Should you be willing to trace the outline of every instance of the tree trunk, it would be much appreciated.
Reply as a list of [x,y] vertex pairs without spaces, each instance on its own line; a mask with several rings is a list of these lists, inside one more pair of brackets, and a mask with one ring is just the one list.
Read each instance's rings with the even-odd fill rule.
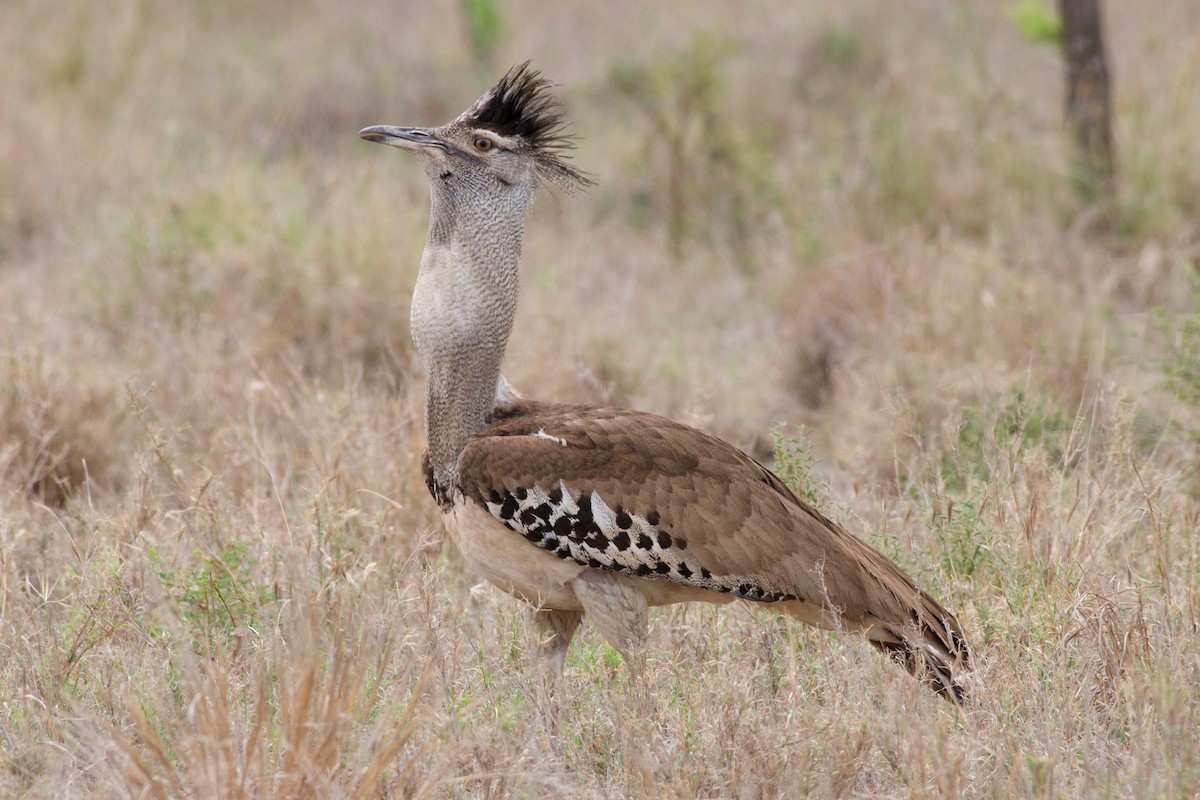
[[1076,178],[1081,191],[1091,199],[1108,199],[1112,196],[1115,166],[1111,121],[1110,81],[1102,33],[1102,24],[1099,0],[1059,0],[1062,27],[1063,45],[1067,67],[1066,117],[1077,147]]

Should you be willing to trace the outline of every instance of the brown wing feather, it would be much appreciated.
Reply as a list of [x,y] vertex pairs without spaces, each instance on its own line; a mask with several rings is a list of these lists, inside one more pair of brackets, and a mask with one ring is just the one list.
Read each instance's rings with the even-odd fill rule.
[[464,495],[539,546],[589,566],[658,578],[740,595],[751,600],[782,601],[786,609],[813,623],[813,607],[833,613],[833,623],[863,631],[881,650],[902,652],[910,670],[923,672],[941,692],[962,693],[951,681],[952,672],[966,665],[967,647],[957,620],[889,559],[824,517],[754,459],[716,437],[656,415],[606,407],[563,405],[518,401],[469,442],[459,462],[459,486]]
[[[595,492],[610,505],[657,520],[660,528],[685,541],[686,550],[715,574],[755,577],[773,590],[839,609],[846,618],[856,619],[868,614],[893,617],[921,590],[888,559],[841,529],[787,489],[778,478],[746,454],[715,437],[656,415],[603,407],[558,405],[521,401],[469,443],[460,461],[460,486],[467,497],[486,505],[493,492],[512,492],[537,486],[548,492],[561,484],[580,494]],[[866,607],[880,582],[890,590],[881,599],[890,608]]]

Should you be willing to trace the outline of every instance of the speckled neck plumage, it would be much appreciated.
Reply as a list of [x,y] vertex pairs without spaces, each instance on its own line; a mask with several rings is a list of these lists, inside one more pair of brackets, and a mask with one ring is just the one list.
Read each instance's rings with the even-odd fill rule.
[[516,310],[519,262],[526,214],[531,192],[511,194],[503,204],[483,192],[448,192],[435,181],[431,182],[432,208],[428,242],[423,255],[412,303],[411,331],[415,347],[422,357],[428,378],[425,418],[431,486],[443,504],[455,480],[457,462],[469,437],[485,428],[494,405],[501,366]]

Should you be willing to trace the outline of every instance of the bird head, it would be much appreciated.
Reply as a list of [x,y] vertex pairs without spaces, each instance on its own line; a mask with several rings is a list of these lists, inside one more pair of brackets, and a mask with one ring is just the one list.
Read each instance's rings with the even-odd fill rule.
[[435,128],[376,126],[366,128],[358,134],[364,139],[397,147],[414,153],[424,167],[435,190],[443,189],[452,193],[485,191],[489,194],[517,191],[526,196],[540,182],[547,182],[569,190],[592,184],[589,177],[567,164],[564,152],[571,148],[571,138],[565,135],[559,104],[548,91],[550,84],[525,62],[512,68],[470,108],[450,123]]

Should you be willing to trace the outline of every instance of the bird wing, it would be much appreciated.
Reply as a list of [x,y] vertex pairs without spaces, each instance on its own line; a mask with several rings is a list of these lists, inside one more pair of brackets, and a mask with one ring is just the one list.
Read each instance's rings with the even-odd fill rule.
[[775,475],[742,451],[710,435],[660,416],[609,407],[548,404],[522,400],[496,414],[493,424],[469,441],[459,461],[459,487],[468,500],[482,505],[502,523],[541,548],[590,567],[680,583],[759,601],[801,600],[836,612],[843,620],[868,626],[877,622],[906,625],[931,612],[949,622],[934,623],[960,636],[956,622],[894,563],[829,520],[789,490]]

